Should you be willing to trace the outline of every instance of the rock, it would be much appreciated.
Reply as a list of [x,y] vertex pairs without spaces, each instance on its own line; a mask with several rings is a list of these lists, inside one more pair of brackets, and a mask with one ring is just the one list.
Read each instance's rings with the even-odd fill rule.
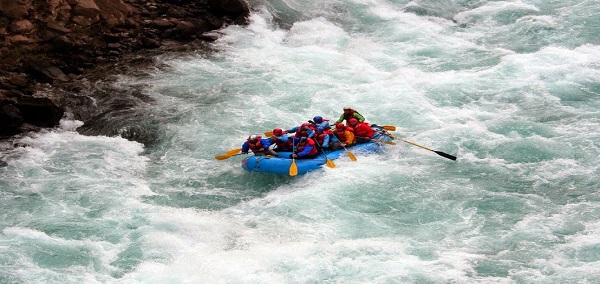
[[[206,47],[205,43],[216,39],[219,34],[209,32],[228,24],[246,24],[250,9],[246,0],[45,0],[41,1],[25,0],[0,0],[0,136],[11,135],[26,131],[34,131],[40,127],[55,127],[66,109],[76,118],[87,124],[101,113],[110,119],[110,113],[118,110],[114,104],[106,104],[107,99],[98,99],[99,93],[94,90],[99,83],[118,73],[135,73],[152,66],[153,56],[167,52],[197,51]],[[88,134],[111,134],[118,133],[131,139],[149,141],[148,135],[131,134],[144,132],[133,126],[128,126],[131,131],[118,132],[101,130],[88,132]],[[120,96],[109,88],[101,96]]]
[[150,24],[155,27],[161,29],[166,29],[174,26],[174,24],[170,21],[166,19],[159,19],[152,21]]
[[122,25],[125,23],[128,16],[135,13],[140,13],[133,6],[126,4],[121,0],[95,0],[95,2],[99,8],[100,13],[100,17],[106,24],[109,29],[111,29],[117,26]]
[[248,15],[250,11],[250,7],[248,3],[244,0],[207,0],[207,4],[209,5],[211,10],[214,14],[218,16],[231,17],[236,24],[243,24],[246,22],[244,18]]
[[38,41],[34,38],[29,37],[29,36],[19,34],[17,35],[6,36],[5,39],[6,43],[11,44],[28,44],[37,42]]
[[100,14],[100,9],[94,0],[81,0],[72,8],[74,16],[83,16],[89,18],[94,18]]
[[0,12],[10,18],[17,19],[21,19],[28,15],[28,11],[32,8],[32,0],[0,0]]
[[60,119],[64,116],[64,110],[56,105],[54,102],[47,98],[39,98],[28,96],[23,96],[18,99],[18,103],[14,106],[19,109],[20,115],[24,121],[22,122],[38,127],[53,127],[59,124]]
[[9,27],[9,31],[13,33],[27,33],[33,30],[34,26],[30,21],[26,19],[21,19],[23,20],[17,20],[12,22]]
[[52,82],[56,80],[64,82],[68,81],[68,77],[57,67],[53,65],[48,65],[48,63],[39,61],[33,61],[28,63],[28,67],[33,73],[38,75],[38,79],[45,79],[44,81]]
[[143,37],[141,41],[143,47],[153,49],[153,48],[157,48],[161,46],[161,44],[159,40],[154,39],[146,37]]
[[20,88],[26,87],[28,83],[27,75],[22,73],[17,73],[19,74],[11,74],[8,79],[8,82],[14,86]]
[[7,102],[0,102],[0,135],[5,137],[11,135],[19,133],[18,129],[22,124],[24,122],[24,118],[22,117],[18,108],[12,104]]
[[195,27],[192,23],[185,21],[177,21],[176,24],[176,28],[186,34],[191,34],[194,32],[195,28]]
[[47,28],[64,34],[65,33],[69,33],[72,31],[69,29],[65,28],[63,24],[56,22],[50,22],[46,23],[46,25]]
[[91,18],[86,17],[82,16],[74,16],[71,20],[71,22],[79,26],[84,27],[88,27],[95,23],[96,23],[99,21],[99,17]]

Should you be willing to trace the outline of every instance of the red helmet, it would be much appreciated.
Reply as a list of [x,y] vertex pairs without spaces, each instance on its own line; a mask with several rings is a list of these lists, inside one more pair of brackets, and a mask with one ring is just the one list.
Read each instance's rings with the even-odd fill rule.
[[338,130],[342,130],[345,129],[345,125],[341,123],[337,123],[339,124],[336,124],[335,128]]
[[349,120],[348,118],[348,123],[350,124],[354,124],[358,123],[358,120],[355,118],[350,118]]
[[273,134],[277,136],[281,136],[283,134],[283,130],[279,128],[275,128],[274,130],[273,128]]

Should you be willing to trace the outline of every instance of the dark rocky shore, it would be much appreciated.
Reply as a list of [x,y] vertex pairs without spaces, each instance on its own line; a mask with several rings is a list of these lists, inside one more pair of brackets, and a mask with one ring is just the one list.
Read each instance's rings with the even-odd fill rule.
[[250,8],[246,0],[0,0],[0,140],[19,134],[56,126],[65,114],[85,123],[78,131],[85,134],[119,135],[144,143],[151,143],[155,138],[149,131],[136,131],[136,126],[127,128],[122,125],[110,125],[106,120],[113,113],[118,113],[134,106],[136,102],[146,100],[138,91],[112,89],[107,83],[113,75],[124,74],[152,66],[152,56],[173,52],[207,50],[206,43],[216,40],[216,34],[210,33],[227,25],[245,25]]

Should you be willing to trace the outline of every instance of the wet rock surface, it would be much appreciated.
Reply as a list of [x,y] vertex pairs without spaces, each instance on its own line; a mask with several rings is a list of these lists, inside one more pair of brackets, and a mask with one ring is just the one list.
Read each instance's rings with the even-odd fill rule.
[[58,125],[60,119],[66,115],[85,122],[77,131],[91,135],[117,135],[149,145],[157,139],[152,126],[160,121],[139,123],[138,115],[134,110],[139,104],[152,103],[136,89],[120,89],[110,84],[116,74],[133,74],[154,65],[153,57],[160,54],[193,51],[210,52],[206,44],[216,39],[214,31],[228,25],[244,25],[251,8],[245,0],[158,0],[152,1],[130,0],[0,0],[0,138],[7,138],[18,134]]

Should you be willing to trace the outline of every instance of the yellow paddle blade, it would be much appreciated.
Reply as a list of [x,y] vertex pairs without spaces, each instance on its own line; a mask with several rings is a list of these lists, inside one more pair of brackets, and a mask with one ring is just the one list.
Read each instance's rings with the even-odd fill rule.
[[264,134],[266,137],[270,137],[273,136],[273,132],[271,131],[266,131],[268,132],[264,132]]
[[289,169],[289,175],[292,176],[296,176],[298,174],[298,170],[295,160],[296,159],[292,159],[292,163]]
[[241,151],[241,148],[237,148],[235,149],[234,149],[227,151],[225,155],[229,155],[230,156],[236,154]]
[[383,125],[382,128],[386,130],[393,131],[397,130],[396,129],[396,127],[391,125]]
[[231,155],[221,155],[214,157],[218,160],[222,160],[227,159],[231,157]]
[[335,163],[328,158],[326,158],[326,165],[331,168],[335,168],[336,167]]
[[349,157],[352,161],[357,161],[357,159],[354,155],[353,153],[346,149],[345,149]]

